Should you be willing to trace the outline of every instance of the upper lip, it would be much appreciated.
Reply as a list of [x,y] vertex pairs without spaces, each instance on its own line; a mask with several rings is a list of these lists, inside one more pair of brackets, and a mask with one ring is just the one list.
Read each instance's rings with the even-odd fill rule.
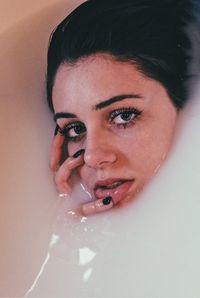
[[96,189],[103,186],[107,186],[113,184],[117,182],[123,182],[132,181],[135,179],[131,179],[117,178],[108,178],[110,179],[101,180],[97,181],[94,186],[94,191],[98,190]]

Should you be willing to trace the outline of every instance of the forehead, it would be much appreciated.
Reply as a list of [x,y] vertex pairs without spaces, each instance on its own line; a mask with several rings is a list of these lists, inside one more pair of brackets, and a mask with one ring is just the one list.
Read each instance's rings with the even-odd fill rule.
[[147,77],[137,70],[136,66],[127,62],[120,62],[113,59],[112,56],[104,54],[97,54],[99,55],[94,55],[77,62],[76,64],[72,65],[66,63],[60,66],[57,72],[52,94],[54,107],[56,111],[60,111],[64,109],[68,110],[71,106],[88,105],[95,104],[113,96],[120,94],[135,93],[140,94],[149,90],[153,93],[157,92],[160,84]]

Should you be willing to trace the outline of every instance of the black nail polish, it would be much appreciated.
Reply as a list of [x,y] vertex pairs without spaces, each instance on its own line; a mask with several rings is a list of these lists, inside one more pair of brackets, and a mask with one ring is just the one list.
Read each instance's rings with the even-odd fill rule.
[[103,201],[104,206],[105,205],[109,205],[111,203],[112,199],[112,197],[110,196],[108,196],[104,198]]
[[80,149],[80,150],[76,152],[73,156],[73,158],[77,158],[78,157],[85,152],[85,149]]
[[57,124],[54,132],[54,136],[56,136],[59,130],[59,126]]

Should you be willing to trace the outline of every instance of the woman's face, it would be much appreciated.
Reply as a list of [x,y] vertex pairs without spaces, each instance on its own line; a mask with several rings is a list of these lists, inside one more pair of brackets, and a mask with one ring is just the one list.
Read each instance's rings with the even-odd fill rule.
[[78,169],[78,173],[95,197],[100,199],[106,196],[112,196],[114,203],[124,202],[134,197],[156,172],[166,155],[172,140],[177,114],[176,110],[163,86],[158,82],[143,75],[132,65],[126,62],[118,62],[108,55],[99,54],[88,57],[72,66],[67,64],[61,65],[58,70],[53,89],[53,106],[58,117],[57,123],[66,136],[68,144],[68,152],[70,156],[80,149],[85,149],[84,162]]

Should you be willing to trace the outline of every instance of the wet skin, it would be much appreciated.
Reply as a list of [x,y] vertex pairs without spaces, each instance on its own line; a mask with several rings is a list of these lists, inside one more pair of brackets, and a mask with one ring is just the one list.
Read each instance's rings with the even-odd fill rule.
[[[66,63],[60,66],[56,75],[52,95],[56,121],[59,127],[59,131],[53,142],[51,157],[51,166],[55,173],[55,179],[58,191],[61,193],[70,192],[70,177],[72,169],[76,167],[81,179],[88,187],[96,200],[92,205],[83,207],[83,213],[90,214],[106,210],[120,203],[132,200],[145,185],[155,173],[164,160],[172,142],[177,115],[177,111],[163,86],[158,82],[145,76],[131,63],[115,61],[109,54],[96,54],[88,57],[72,66]],[[68,146],[68,159],[60,166],[60,161],[64,138],[67,138]],[[105,207],[101,202],[105,196],[112,196],[112,202]],[[75,158],[71,157],[80,149],[85,149],[84,153]]]

